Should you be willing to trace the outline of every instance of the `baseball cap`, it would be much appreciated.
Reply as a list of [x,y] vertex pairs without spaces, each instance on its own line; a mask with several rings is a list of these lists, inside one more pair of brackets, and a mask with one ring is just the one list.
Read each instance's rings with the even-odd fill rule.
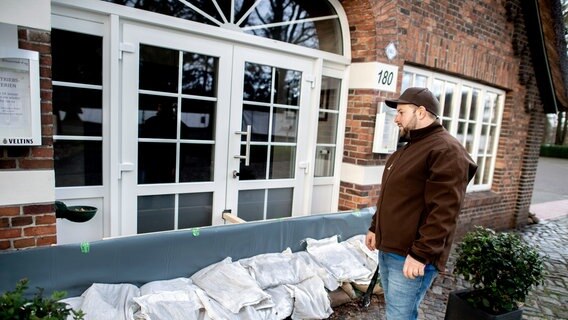
[[392,108],[397,108],[397,104],[413,104],[417,106],[422,106],[429,112],[437,116],[438,116],[439,112],[439,102],[434,96],[431,91],[426,88],[416,87],[412,87],[407,89],[402,93],[398,99],[390,100],[385,100],[386,105]]

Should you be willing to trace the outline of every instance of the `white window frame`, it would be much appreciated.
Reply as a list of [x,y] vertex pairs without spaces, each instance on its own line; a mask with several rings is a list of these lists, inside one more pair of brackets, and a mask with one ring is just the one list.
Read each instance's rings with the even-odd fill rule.
[[[466,147],[466,138],[458,137],[458,124],[464,120],[460,118],[460,110],[462,103],[462,89],[466,87],[478,92],[475,117],[471,120],[465,121],[476,126],[473,135],[473,141],[468,151],[479,167],[476,175],[468,187],[468,191],[477,191],[490,190],[492,185],[503,113],[506,92],[493,87],[432,71],[410,66],[403,66],[403,80],[401,91],[413,86],[427,86],[439,98],[441,107],[440,121],[444,127]],[[496,109],[489,109],[490,113],[489,117],[484,118],[484,111],[487,106],[485,102],[488,97],[496,97],[495,102],[491,107]],[[445,101],[445,92],[447,83],[454,83],[452,101]],[[486,130],[494,130],[492,137],[488,141]],[[450,113],[442,111],[445,106],[451,107]],[[435,88],[435,81],[442,84],[441,88]],[[470,99],[465,103],[470,103]]]

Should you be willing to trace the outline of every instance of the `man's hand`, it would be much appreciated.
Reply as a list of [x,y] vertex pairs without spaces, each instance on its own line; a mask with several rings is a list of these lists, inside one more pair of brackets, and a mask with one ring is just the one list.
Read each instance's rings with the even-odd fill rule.
[[368,232],[365,239],[365,244],[368,249],[372,251],[375,251],[376,249],[376,242],[375,233],[368,231]]
[[409,255],[407,255],[405,261],[403,268],[403,274],[406,278],[410,279],[414,279],[419,276],[424,276],[424,274],[425,264],[422,263],[416,260]]

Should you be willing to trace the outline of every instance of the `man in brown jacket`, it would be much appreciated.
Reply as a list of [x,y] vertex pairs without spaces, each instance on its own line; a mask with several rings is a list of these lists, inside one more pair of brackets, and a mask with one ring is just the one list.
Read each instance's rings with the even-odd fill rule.
[[446,131],[438,121],[439,102],[427,88],[407,88],[397,100],[386,100],[387,106],[398,109],[395,122],[399,127],[400,139],[407,143],[388,158],[383,175],[377,209],[366,237],[366,245],[370,250],[378,249],[381,282],[385,295],[387,320],[417,319],[419,306],[426,292],[439,272],[444,270],[447,261],[455,230],[457,218],[460,211],[468,184],[477,170],[477,166],[460,143]]

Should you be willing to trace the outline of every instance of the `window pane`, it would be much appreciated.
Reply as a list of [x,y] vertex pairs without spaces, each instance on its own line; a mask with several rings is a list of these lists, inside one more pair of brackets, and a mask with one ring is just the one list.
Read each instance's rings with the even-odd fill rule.
[[270,160],[271,158],[270,171],[270,179],[279,179],[292,178],[294,177],[295,161],[295,154],[296,148],[288,146],[275,146],[270,149],[272,150]]
[[102,37],[55,29],[52,29],[51,35],[52,47],[52,75],[54,81],[60,81],[87,84],[102,85]]
[[184,52],[183,56],[182,83],[182,93],[187,94],[212,97],[216,96],[216,92],[218,63],[218,58],[208,56],[195,53]]
[[483,174],[483,178],[482,183],[484,184],[488,184],[490,179],[491,171],[491,164],[492,158],[490,157],[486,157],[485,160]]
[[102,185],[102,141],[76,141],[56,140],[54,143],[54,153],[55,181],[56,187],[85,186]]
[[56,135],[91,136],[102,136],[102,90],[97,90],[69,87],[53,86],[53,99],[54,129]]
[[477,116],[477,108],[479,101],[480,90],[473,90],[472,95],[471,104],[471,108],[469,116],[470,121],[471,120],[476,120]]
[[473,149],[474,137],[476,125],[475,123],[469,123],[467,133],[468,131],[467,136],[466,144],[465,146],[467,151],[471,154],[473,153]]
[[265,190],[240,190],[238,198],[238,207],[237,216],[242,219],[246,221],[256,221],[264,219],[264,210],[265,194]]
[[216,117],[216,103],[211,101],[205,101],[190,99],[182,99],[181,122],[181,139],[208,140],[214,140],[214,133]]
[[338,114],[325,112],[320,112],[319,115],[318,124],[317,143],[332,144],[336,144],[337,132],[338,118]]
[[175,139],[177,136],[177,98],[140,94],[139,99],[138,115],[139,133],[139,138],[152,138]]
[[166,183],[171,183],[175,182],[176,143],[156,143],[138,142],[138,183],[141,184]]
[[299,106],[300,101],[301,85],[302,73],[298,71],[276,68],[275,73],[275,95],[275,103],[288,105],[293,106]]
[[278,218],[291,217],[292,215],[293,188],[282,188],[280,189],[269,189],[268,192],[267,208],[266,219],[274,219]]
[[471,90],[471,88],[464,86],[462,88],[461,100],[459,114],[459,119],[468,119],[469,117],[470,105],[468,100]]
[[243,91],[243,100],[259,102],[271,102],[272,71],[272,67],[247,62],[245,65],[244,86]]
[[316,177],[329,177],[333,176],[334,172],[335,147],[326,147],[318,146],[316,149],[315,174],[313,175]]
[[443,116],[449,118],[452,116],[453,104],[452,106],[453,101],[455,84],[454,84],[447,82],[446,84],[443,111]]
[[198,144],[181,144],[180,149],[180,175],[179,182],[186,182],[212,181],[213,177],[214,153],[214,145]]
[[178,81],[179,51],[147,45],[140,45],[139,79],[139,88],[143,90],[148,90],[168,92],[178,92]]
[[487,125],[482,125],[481,129],[482,131],[481,133],[479,146],[478,151],[479,154],[485,154],[487,150],[488,140],[490,139],[489,134],[489,126]]
[[427,87],[427,77],[422,75],[416,75],[416,77],[414,87]]
[[275,108],[272,125],[273,125],[272,136],[271,141],[276,142],[296,142],[297,138],[297,134],[298,114],[298,110],[278,108]]
[[180,194],[179,197],[178,222],[178,229],[208,226],[212,224],[212,213],[213,193],[194,193],[192,194]]
[[144,233],[171,230],[174,230],[175,200],[175,195],[156,195],[152,196],[138,196],[138,208],[137,231],[139,234]]
[[[259,36],[343,55],[341,26],[335,10],[329,2],[297,0],[283,1],[247,1],[243,0],[227,1],[204,1],[200,0],[174,1],[144,1],[102,0],[109,2],[197,22],[234,30],[239,30]],[[267,24],[291,22],[291,23],[272,27]],[[308,20],[314,18],[320,18],[315,21]],[[215,5],[219,5],[219,11]],[[254,10],[249,10],[254,6]],[[235,13],[231,17],[231,12]]]
[[403,75],[401,87],[401,92],[405,91],[407,88],[412,87],[414,83],[413,80],[414,74],[409,72],[404,72]]

